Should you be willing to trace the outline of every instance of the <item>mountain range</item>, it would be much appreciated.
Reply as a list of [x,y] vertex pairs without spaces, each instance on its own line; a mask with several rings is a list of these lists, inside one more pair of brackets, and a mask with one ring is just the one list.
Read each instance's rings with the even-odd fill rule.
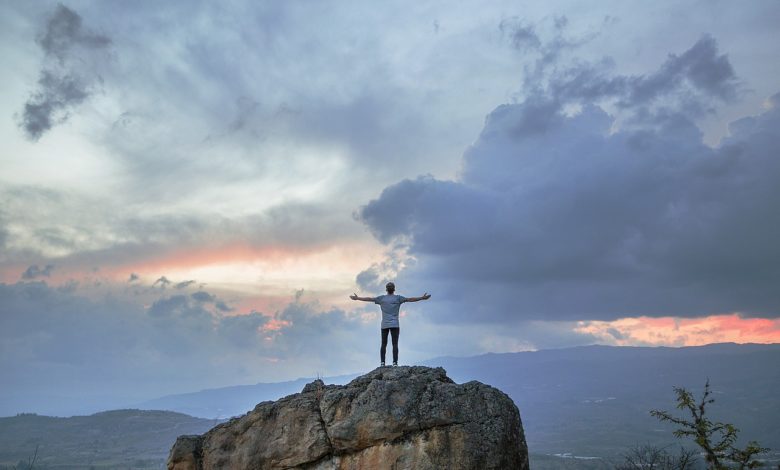
[[[594,346],[465,357],[442,357],[425,361],[423,365],[444,367],[450,377],[459,383],[475,380],[497,387],[512,398],[520,410],[533,468],[560,468],[561,462],[576,462],[575,468],[608,468],[633,446],[647,444],[665,447],[684,444],[672,435],[674,427],[658,421],[648,413],[655,408],[676,412],[674,387],[685,387],[698,397],[709,379],[715,400],[708,408],[711,419],[732,423],[740,429],[741,443],[751,438],[774,450],[771,459],[780,456],[780,428],[776,425],[780,414],[780,344],[739,344],[725,343],[693,347],[626,347]],[[32,451],[36,443],[50,446],[57,440],[82,441],[97,449],[98,436],[116,435],[113,450],[124,441],[117,436],[127,431],[136,437],[125,442],[136,442],[144,433],[127,425],[134,420],[142,424],[160,448],[156,454],[143,445],[133,444],[131,448],[147,457],[164,454],[173,442],[176,433],[202,432],[224,419],[244,414],[260,402],[279,398],[299,391],[312,379],[302,378],[294,381],[234,386],[163,397],[143,403],[132,404],[133,408],[164,410],[171,414],[145,415],[137,410],[123,410],[118,416],[112,432],[96,431],[111,414],[99,413],[89,417],[55,418],[26,415],[0,419],[0,465]],[[359,374],[324,378],[325,383],[344,384]],[[135,451],[126,449],[123,455],[130,459]],[[48,434],[36,431],[36,427],[49,429]],[[65,450],[69,447],[58,444],[53,447]],[[127,413],[144,417],[128,418]],[[163,436],[160,429],[172,431]],[[189,431],[182,422],[193,426]]]
[[[760,441],[764,445],[780,451],[780,428],[776,425],[780,414],[780,399],[776,392],[780,387],[780,344],[747,344],[722,343],[692,347],[635,347],[591,346],[500,354],[491,353],[472,357],[441,357],[425,361],[421,365],[444,367],[451,378],[460,383],[475,380],[495,386],[509,395],[520,409],[531,453],[612,458],[634,445],[649,443],[664,446],[677,444],[670,426],[659,422],[648,413],[654,409],[673,410],[675,405],[674,387],[684,387],[699,395],[708,379],[716,401],[710,407],[713,418],[736,424],[742,436]],[[213,419],[243,414],[259,401],[272,400],[299,391],[310,378],[286,382],[228,387],[166,397],[138,404],[140,408],[165,409]],[[325,378],[326,383],[343,384],[354,378],[356,374]]]

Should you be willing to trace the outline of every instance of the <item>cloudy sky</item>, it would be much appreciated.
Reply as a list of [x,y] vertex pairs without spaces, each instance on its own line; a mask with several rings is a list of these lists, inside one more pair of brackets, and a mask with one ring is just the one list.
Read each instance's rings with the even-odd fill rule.
[[433,294],[432,300],[403,306],[400,362],[408,363],[445,355],[468,355],[592,344],[681,346],[719,342],[780,342],[780,29],[780,5],[777,1],[599,2],[597,7],[572,1],[462,3],[430,1],[389,3],[308,1],[28,2],[19,0],[0,5],[0,264],[0,416],[23,411],[65,414],[115,407],[166,394],[230,385],[359,372],[378,364],[379,316],[376,305],[349,301],[348,294],[379,295],[386,280],[395,280],[401,295]]

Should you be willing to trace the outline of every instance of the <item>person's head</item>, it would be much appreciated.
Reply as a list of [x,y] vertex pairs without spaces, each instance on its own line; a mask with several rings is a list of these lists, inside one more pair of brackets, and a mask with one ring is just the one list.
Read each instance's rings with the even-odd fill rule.
[[388,293],[389,294],[393,294],[395,290],[395,284],[392,282],[388,282],[386,285],[386,290]]

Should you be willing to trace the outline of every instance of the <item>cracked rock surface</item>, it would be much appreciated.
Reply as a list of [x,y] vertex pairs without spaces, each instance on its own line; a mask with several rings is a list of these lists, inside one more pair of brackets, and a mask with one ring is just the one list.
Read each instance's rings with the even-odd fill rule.
[[306,385],[302,392],[271,402],[260,403],[249,413],[217,426],[201,436],[180,436],[170,451],[168,470],[260,469],[528,469],[528,454],[518,410],[510,398],[497,389],[475,381],[457,385],[447,377],[443,368],[413,367],[379,368],[343,386],[324,384],[320,379]]

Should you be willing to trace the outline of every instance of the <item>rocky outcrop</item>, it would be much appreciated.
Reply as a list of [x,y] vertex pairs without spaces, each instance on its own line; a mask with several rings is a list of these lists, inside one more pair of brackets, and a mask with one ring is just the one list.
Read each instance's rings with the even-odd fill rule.
[[528,469],[527,449],[518,410],[510,398],[499,390],[475,381],[457,385],[447,377],[443,368],[413,367],[379,368],[343,386],[327,385],[318,380],[306,385],[302,392],[271,402],[260,403],[251,412],[215,427],[202,436],[180,436],[170,451],[168,470],[260,469]]

